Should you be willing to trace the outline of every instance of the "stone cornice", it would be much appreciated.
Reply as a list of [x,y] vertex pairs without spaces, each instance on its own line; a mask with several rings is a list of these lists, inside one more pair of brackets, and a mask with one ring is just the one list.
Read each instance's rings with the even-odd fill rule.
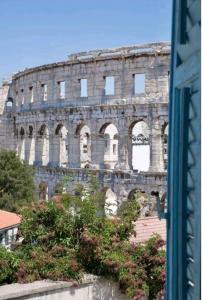
[[152,43],[140,45],[136,45],[130,46],[111,49],[107,49],[91,51],[76,53],[68,56],[69,60],[49,64],[45,64],[40,66],[35,67],[26,69],[17,73],[13,77],[13,79],[16,80],[23,76],[28,75],[32,73],[40,71],[44,71],[55,68],[74,65],[74,64],[87,63],[91,63],[97,61],[109,60],[116,59],[124,59],[132,57],[151,56],[166,55],[170,55],[170,42],[160,42],[158,43]]

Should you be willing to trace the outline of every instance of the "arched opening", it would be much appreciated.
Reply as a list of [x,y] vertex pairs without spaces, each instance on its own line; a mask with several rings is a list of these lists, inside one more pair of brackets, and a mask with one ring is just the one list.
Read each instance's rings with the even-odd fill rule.
[[103,126],[102,132],[104,136],[105,143],[104,156],[104,164],[105,168],[114,169],[114,168],[118,161],[118,131],[115,125],[111,124],[107,124],[104,128]]
[[49,160],[49,132],[47,127],[44,123],[39,129],[37,137],[36,146],[36,159],[37,163],[43,166],[45,166],[48,164]]
[[149,129],[147,124],[143,121],[138,121],[132,128],[132,166],[134,170],[143,171],[148,171],[150,164],[150,154],[149,133]]
[[25,131],[23,127],[21,127],[19,132],[18,145],[18,154],[21,160],[25,160]]
[[164,169],[167,170],[168,160],[168,146],[167,148],[168,144],[168,125],[167,123],[163,129],[162,139],[163,141],[163,157],[164,165]]
[[139,206],[140,217],[142,217],[153,216],[157,214],[156,202],[156,198],[148,195],[144,190],[138,188],[134,188],[136,189],[131,190],[128,195],[128,201],[137,201],[137,202]]
[[28,136],[26,140],[26,161],[29,163],[27,164],[33,165],[35,157],[35,145],[34,130],[32,125],[29,125],[28,128]]
[[81,168],[86,168],[87,165],[89,169],[89,163],[91,163],[91,133],[89,127],[86,125],[85,125],[81,127],[78,133],[79,134],[80,142],[80,164]]
[[12,110],[13,106],[13,100],[10,96],[6,102],[6,110],[8,111]]
[[68,150],[67,135],[67,131],[66,127],[62,124],[58,124],[55,131],[54,141],[53,158],[55,165],[59,166],[60,167],[65,167],[67,166],[68,158]]
[[105,215],[110,218],[117,215],[118,204],[117,200],[117,196],[109,187],[106,191],[105,198],[105,207],[104,205]]

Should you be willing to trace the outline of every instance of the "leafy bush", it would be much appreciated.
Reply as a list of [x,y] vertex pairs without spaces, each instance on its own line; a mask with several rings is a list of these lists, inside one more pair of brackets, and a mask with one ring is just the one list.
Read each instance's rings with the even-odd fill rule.
[[18,257],[15,253],[7,251],[5,247],[0,246],[0,282],[1,284],[14,282],[15,280],[15,279],[14,275],[17,270],[19,266],[19,261],[20,261]]
[[[12,281],[23,282],[28,282],[47,278],[55,280],[80,280],[85,272],[87,272],[112,278],[118,282],[122,291],[132,298],[138,300],[144,295],[149,294],[150,299],[154,299],[163,288],[165,273],[165,253],[161,248],[164,244],[158,236],[154,236],[144,245],[133,245],[129,243],[128,239],[135,229],[133,223],[138,217],[139,209],[135,199],[130,201],[124,205],[124,209],[121,209],[118,217],[107,219],[101,211],[103,207],[103,195],[94,186],[89,189],[80,186],[77,190],[76,195],[64,194],[60,203],[50,202],[37,203],[22,209],[22,222],[20,226],[19,235],[24,238],[22,244],[16,248],[13,254],[18,259],[18,263],[12,268],[8,269],[9,274],[5,273],[0,282],[10,282],[11,277]],[[10,256],[6,257],[6,262],[10,267]]]

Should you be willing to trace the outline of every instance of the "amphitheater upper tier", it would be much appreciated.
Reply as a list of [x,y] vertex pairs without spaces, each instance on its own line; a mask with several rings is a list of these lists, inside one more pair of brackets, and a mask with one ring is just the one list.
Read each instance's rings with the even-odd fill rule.
[[[50,107],[77,106],[82,106],[108,104],[142,103],[149,102],[167,102],[169,59],[168,60],[170,49],[169,43],[154,43],[145,45],[125,47],[113,49],[83,52],[70,55],[67,61],[50,64],[28,69],[18,73],[13,76],[13,81],[16,103],[16,110],[18,111]],[[144,74],[144,91],[136,90],[135,83],[135,76],[140,74]],[[107,84],[110,85],[107,92]]]

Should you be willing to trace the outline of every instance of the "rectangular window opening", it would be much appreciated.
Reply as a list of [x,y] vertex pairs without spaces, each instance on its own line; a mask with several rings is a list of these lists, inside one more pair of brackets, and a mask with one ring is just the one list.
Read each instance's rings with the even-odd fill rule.
[[60,99],[64,99],[65,97],[65,81],[60,81],[59,83],[58,81],[59,89],[59,97]]
[[43,101],[47,101],[47,84],[42,84],[41,86],[43,90]]
[[21,89],[21,103],[23,106],[24,102],[24,89]]
[[113,154],[116,155],[116,144],[113,144]]
[[141,73],[143,74],[136,74],[132,75],[134,76],[134,93],[135,95],[140,94],[146,93],[145,92],[145,74]]
[[112,76],[106,76],[108,77],[104,77],[105,81],[105,95],[114,95],[114,77]]
[[19,94],[18,96],[18,90],[16,90],[16,106],[18,106],[18,98]]
[[83,153],[87,153],[88,152],[87,149],[87,145],[83,145]]
[[88,97],[87,84],[87,79],[80,79],[80,97]]
[[29,87],[30,95],[30,101],[32,104],[33,100],[33,86],[31,86]]

